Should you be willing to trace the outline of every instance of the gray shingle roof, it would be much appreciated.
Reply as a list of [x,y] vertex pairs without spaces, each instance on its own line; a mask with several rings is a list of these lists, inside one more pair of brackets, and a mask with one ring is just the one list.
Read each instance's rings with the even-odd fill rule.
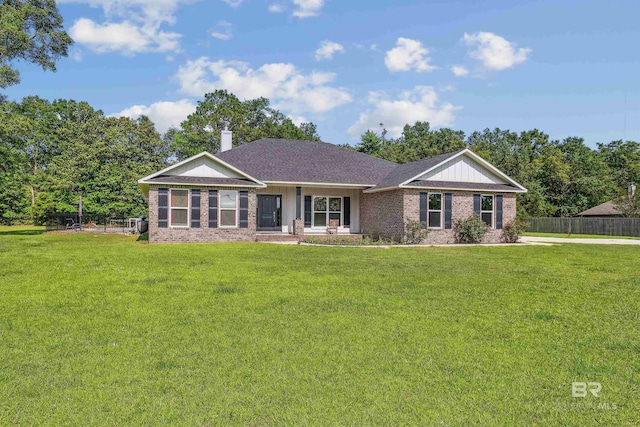
[[453,152],[444,154],[430,158],[399,165],[391,171],[381,180],[377,181],[377,185],[372,189],[380,189],[390,187],[395,187],[410,179],[411,179],[442,162],[446,161],[449,158],[454,156],[464,150],[460,150]]
[[202,177],[176,176],[164,175],[147,180],[148,183],[160,184],[165,183],[179,184],[207,185],[215,186],[219,185],[226,186],[249,187],[260,187],[260,185],[252,181],[243,179],[225,178]]
[[262,139],[215,155],[225,162],[261,181],[307,182],[320,183],[334,183],[371,186],[379,182],[393,170],[399,166],[395,163],[380,159],[332,144],[321,142],[299,141],[280,139]]
[[502,184],[480,183],[445,181],[430,181],[418,180],[411,182],[407,185],[432,189],[459,189],[495,191],[512,192],[520,192],[521,190],[514,186]]
[[617,209],[613,201],[609,201],[577,214],[579,216],[621,216],[621,212]]

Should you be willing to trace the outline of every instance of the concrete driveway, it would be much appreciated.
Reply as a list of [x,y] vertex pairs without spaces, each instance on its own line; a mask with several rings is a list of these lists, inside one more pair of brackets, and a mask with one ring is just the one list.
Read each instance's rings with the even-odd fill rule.
[[603,239],[583,238],[567,238],[545,237],[522,236],[521,241],[524,243],[572,243],[589,244],[612,245],[631,245],[640,246],[640,240],[615,239],[601,238]]

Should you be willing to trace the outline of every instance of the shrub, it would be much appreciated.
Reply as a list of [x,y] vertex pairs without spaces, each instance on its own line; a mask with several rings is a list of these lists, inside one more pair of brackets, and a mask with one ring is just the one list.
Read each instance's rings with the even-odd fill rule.
[[428,229],[419,221],[412,220],[408,220],[405,225],[405,233],[403,241],[404,244],[420,244],[427,238],[428,234]]
[[520,238],[524,232],[530,226],[527,222],[519,218],[517,218],[504,225],[502,233],[502,241],[506,243],[517,243]]
[[454,221],[453,227],[456,243],[480,243],[483,237],[487,232],[489,228],[486,223],[482,220],[478,214],[474,214],[474,215],[465,219],[461,219]]

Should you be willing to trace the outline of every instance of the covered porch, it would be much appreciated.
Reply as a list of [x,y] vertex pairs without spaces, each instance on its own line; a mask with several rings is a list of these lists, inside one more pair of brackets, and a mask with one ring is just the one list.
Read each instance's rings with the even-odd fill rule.
[[360,201],[362,188],[355,188],[313,185],[272,185],[268,184],[267,188],[259,189],[257,193],[256,229],[258,236],[283,234],[288,235],[327,235],[329,224],[337,225],[336,234],[346,235],[353,234],[360,234]]

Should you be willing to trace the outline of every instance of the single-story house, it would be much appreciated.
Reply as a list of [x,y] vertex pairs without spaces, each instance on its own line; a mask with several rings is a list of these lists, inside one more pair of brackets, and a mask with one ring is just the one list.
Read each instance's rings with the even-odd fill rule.
[[[577,214],[577,216],[588,217],[623,217],[623,211],[622,213],[616,204],[616,200],[611,200]],[[630,199],[635,196],[636,187],[634,183],[630,183],[628,187],[628,194],[626,197]]]
[[608,201],[606,202],[577,214],[577,216],[588,217],[621,217],[622,213],[618,209],[614,203],[614,201]]
[[528,191],[497,168],[467,149],[405,164],[397,164],[328,143],[277,139],[264,139],[233,148],[231,131],[223,131],[221,141],[221,151],[216,155],[204,152],[139,180],[139,184],[149,203],[149,242],[168,242],[255,241],[266,235],[302,240],[308,234],[327,234],[328,224],[336,234],[363,234],[386,238],[401,239],[408,221],[419,221],[430,229],[426,243],[454,243],[453,223],[456,219],[469,217],[476,212],[492,229],[485,236],[485,242],[499,242],[504,225],[516,217],[516,194]]

